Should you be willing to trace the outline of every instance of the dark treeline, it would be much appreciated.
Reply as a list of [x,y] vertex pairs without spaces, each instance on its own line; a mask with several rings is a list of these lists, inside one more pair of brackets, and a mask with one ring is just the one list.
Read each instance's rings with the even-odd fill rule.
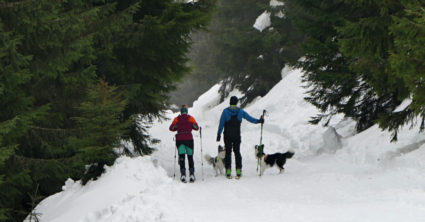
[[175,88],[175,82],[189,71],[187,54],[191,42],[189,34],[196,30],[206,28],[215,0],[201,0],[196,3],[188,4],[172,0],[72,0],[0,0],[0,208],[0,221],[21,221],[42,198],[59,191],[67,177],[85,182],[100,175],[104,166],[112,164],[118,155],[114,150],[124,138],[130,145],[125,150],[134,149],[135,153],[143,155],[153,152],[148,144],[156,141],[145,132],[152,118],[161,116],[161,111],[165,108],[169,92]]

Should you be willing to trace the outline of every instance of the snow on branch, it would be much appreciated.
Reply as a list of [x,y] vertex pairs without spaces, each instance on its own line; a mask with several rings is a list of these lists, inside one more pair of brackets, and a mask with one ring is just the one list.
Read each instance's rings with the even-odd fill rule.
[[265,11],[258,17],[257,18],[253,26],[253,27],[261,32],[272,24],[271,23],[270,17],[271,13],[267,11]]

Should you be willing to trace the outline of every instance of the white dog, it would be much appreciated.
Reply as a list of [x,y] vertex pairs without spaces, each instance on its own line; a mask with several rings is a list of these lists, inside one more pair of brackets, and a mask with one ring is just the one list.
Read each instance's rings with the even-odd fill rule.
[[264,154],[264,145],[259,146],[257,144],[255,147],[255,154],[258,161],[259,159],[260,171],[260,176],[264,174],[265,169],[275,166],[279,169],[280,174],[283,170],[284,172],[284,167],[283,167],[286,162],[286,159],[289,159],[293,157],[294,153],[294,151],[288,151],[284,153]]
[[216,157],[212,157],[208,154],[207,153],[204,157],[208,164],[212,165],[215,171],[215,176],[217,176],[220,174],[224,174],[225,170],[224,160],[225,156],[225,151],[223,147],[219,145],[218,148],[218,154]]

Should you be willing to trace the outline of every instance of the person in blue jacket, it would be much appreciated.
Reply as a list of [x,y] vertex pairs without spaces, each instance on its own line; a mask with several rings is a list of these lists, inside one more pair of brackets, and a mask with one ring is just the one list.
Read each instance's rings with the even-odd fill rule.
[[241,133],[240,127],[243,118],[252,123],[264,123],[264,119],[262,116],[258,119],[252,117],[246,112],[242,108],[237,107],[238,99],[235,95],[230,98],[230,106],[224,109],[221,115],[220,122],[218,129],[217,136],[217,142],[219,142],[221,138],[222,131],[224,135],[225,153],[225,162],[226,174],[227,178],[231,178],[231,153],[233,149],[235,155],[236,173],[236,178],[241,177],[242,173],[242,158],[240,153]]

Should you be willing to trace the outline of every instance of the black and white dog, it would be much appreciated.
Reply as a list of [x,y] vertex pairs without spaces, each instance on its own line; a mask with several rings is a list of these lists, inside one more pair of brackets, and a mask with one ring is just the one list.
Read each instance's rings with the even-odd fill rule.
[[208,154],[204,155],[204,157],[208,164],[212,165],[215,171],[215,176],[217,176],[220,174],[224,174],[225,170],[224,160],[225,156],[225,149],[221,146],[219,144],[218,149],[218,154],[216,157],[212,157]]
[[279,169],[280,174],[283,170],[284,172],[284,167],[283,167],[286,162],[286,160],[292,158],[294,154],[294,151],[290,150],[284,153],[264,154],[264,145],[258,146],[260,145],[256,145],[255,148],[255,154],[260,166],[260,176],[264,174],[265,169],[275,166]]

